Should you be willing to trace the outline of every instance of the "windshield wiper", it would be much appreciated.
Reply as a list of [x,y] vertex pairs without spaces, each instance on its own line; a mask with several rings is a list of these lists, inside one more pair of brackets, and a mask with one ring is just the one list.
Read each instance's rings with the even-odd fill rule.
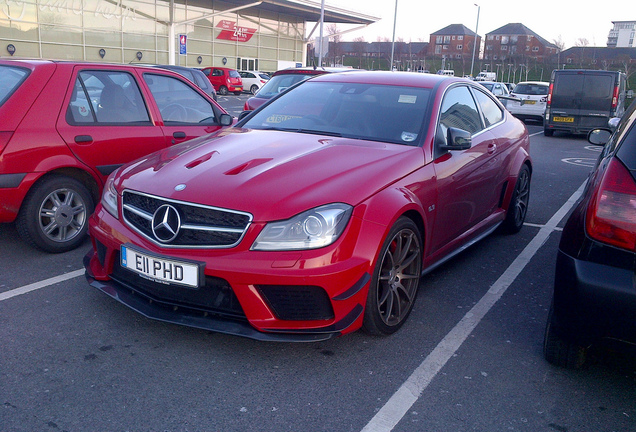
[[297,132],[300,133],[314,134],[319,135],[323,135],[337,137],[342,137],[342,134],[337,132],[326,131],[320,130],[302,129],[298,129]]

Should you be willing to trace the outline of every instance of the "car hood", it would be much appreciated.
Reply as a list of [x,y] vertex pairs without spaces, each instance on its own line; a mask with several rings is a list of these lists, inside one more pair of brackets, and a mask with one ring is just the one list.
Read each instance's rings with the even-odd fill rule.
[[163,150],[122,168],[115,181],[118,191],[129,189],[177,200],[249,212],[258,221],[284,219],[319,205],[335,202],[341,202],[355,205],[424,164],[422,148],[394,144],[289,132],[253,130],[230,128],[212,136],[197,139]]

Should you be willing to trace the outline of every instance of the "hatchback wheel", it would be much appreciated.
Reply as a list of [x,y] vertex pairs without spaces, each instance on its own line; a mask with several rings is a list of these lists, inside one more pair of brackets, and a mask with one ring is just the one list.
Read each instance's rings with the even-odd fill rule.
[[504,222],[503,221],[502,228],[509,233],[516,233],[520,231],[523,226],[526,216],[529,202],[530,186],[530,182],[531,178],[530,171],[527,165],[523,165],[519,173]]
[[258,92],[259,88],[257,85],[252,85],[250,89],[251,94],[255,95]]
[[418,228],[412,220],[402,216],[391,229],[381,249],[374,271],[366,303],[363,327],[367,332],[376,335],[388,335],[397,331],[405,322],[413,308],[419,284],[422,264],[422,249],[420,233]]
[[561,367],[573,369],[578,369],[582,367],[586,360],[587,349],[578,345],[565,340],[555,333],[553,327],[553,306],[551,306],[545,330],[543,351],[545,359],[550,363]]
[[36,185],[29,193],[25,199],[17,219],[17,228],[20,235],[26,242],[38,248],[48,252],[57,253],[68,251],[77,247],[85,240],[88,228],[88,219],[94,208],[94,203],[91,195],[87,188],[77,180],[66,177],[52,177]]
[[218,93],[224,96],[228,94],[228,88],[225,86],[220,86]]

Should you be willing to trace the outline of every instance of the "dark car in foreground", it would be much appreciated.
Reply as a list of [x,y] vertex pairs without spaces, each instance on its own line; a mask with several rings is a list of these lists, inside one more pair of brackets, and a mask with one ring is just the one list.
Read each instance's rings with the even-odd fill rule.
[[636,105],[632,104],[612,136],[610,129],[593,130],[588,137],[591,143],[605,145],[597,164],[589,178],[584,194],[564,227],[557,257],[553,299],[545,331],[544,354],[549,362],[563,367],[578,368],[584,364],[588,350],[594,345],[628,346],[623,342],[636,345]]
[[205,74],[201,70],[177,65],[147,65],[150,66],[170,70],[179,74],[185,77],[195,84],[216,101],[217,99],[217,93],[213,86]]
[[301,68],[290,68],[277,71],[270,78],[260,89],[257,94],[247,100],[244,105],[244,111],[254,110],[262,105],[271,98],[277,95],[281,92],[291,87],[297,83],[317,75],[321,75],[327,73],[341,72],[345,70],[351,70],[353,69],[333,68],[324,68],[305,67]]
[[171,71],[137,66],[31,60],[0,60],[0,222],[15,222],[19,233],[26,242],[47,252],[63,252],[75,248],[87,238],[88,218],[100,196],[103,184],[110,173],[123,164],[158,150],[189,139],[211,133],[232,122],[232,118],[217,104],[190,81]]
[[425,74],[381,72],[350,72],[324,75],[300,83],[227,130],[156,153],[120,169],[109,177],[101,202],[89,223],[93,246],[84,259],[88,283],[140,313],[159,320],[263,340],[318,341],[354,331],[362,327],[372,334],[388,335],[401,328],[413,307],[422,276],[497,228],[514,233],[522,228],[528,205],[532,167],[526,126],[507,112],[490,92],[469,80]]

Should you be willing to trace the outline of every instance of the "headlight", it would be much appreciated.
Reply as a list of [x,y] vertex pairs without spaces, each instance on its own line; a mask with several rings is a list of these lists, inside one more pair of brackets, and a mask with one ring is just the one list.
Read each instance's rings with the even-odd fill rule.
[[118,219],[118,195],[116,190],[114,186],[114,173],[108,177],[105,185],[102,196],[101,201],[103,208],[107,210],[111,215]]
[[346,227],[352,212],[352,207],[346,204],[334,203],[307,211],[287,220],[268,223],[252,245],[252,250],[270,251],[277,250],[299,250],[320,248],[331,244],[337,240]]

